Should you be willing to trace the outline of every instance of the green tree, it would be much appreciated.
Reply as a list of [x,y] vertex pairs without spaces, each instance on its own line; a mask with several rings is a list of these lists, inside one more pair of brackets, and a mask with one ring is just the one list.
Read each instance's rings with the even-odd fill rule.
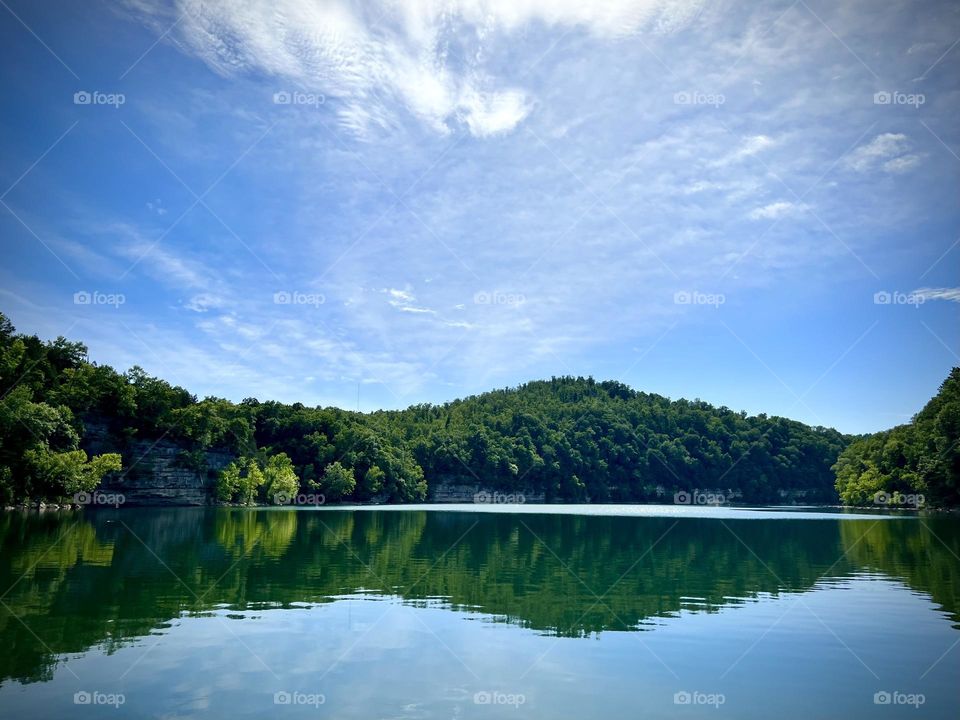
[[897,492],[923,496],[927,503],[945,506],[960,506],[960,368],[954,368],[934,396],[909,424],[859,438],[845,449],[834,466],[837,490],[843,502],[856,505],[870,504],[879,492],[889,495]]
[[337,501],[353,493],[357,484],[353,473],[342,465],[338,460],[326,466],[320,482],[320,487],[327,500]]
[[217,494],[220,500],[226,502],[234,502],[246,505],[253,504],[260,488],[265,483],[265,477],[255,458],[246,458],[242,457],[231,463],[220,472],[217,484]]
[[299,491],[300,483],[291,460],[284,452],[270,457],[264,469],[265,482],[264,487],[266,499],[274,504],[287,504]]

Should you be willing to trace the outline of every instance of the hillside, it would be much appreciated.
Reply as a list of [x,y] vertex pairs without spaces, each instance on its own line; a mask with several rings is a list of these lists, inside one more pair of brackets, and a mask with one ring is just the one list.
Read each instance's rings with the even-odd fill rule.
[[940,387],[938,392],[914,418],[911,423],[855,440],[841,455],[835,467],[837,475],[837,488],[843,501],[850,504],[888,503],[899,506],[937,505],[960,506],[960,368],[955,367]]
[[642,501],[669,498],[678,490],[724,491],[745,502],[777,501],[785,493],[811,501],[835,501],[833,463],[850,440],[839,432],[778,417],[753,416],[697,401],[674,400],[634,390],[618,382],[566,377],[533,382],[440,405],[416,405],[405,410],[364,413],[248,399],[238,404],[216,398],[201,399],[135,367],[125,373],[86,361],[86,347],[62,338],[49,342],[19,334],[4,316],[0,333],[0,493],[5,504],[29,498],[53,500],[95,487],[105,474],[119,488],[151,469],[139,456],[145,442],[176,448],[176,464],[216,483],[217,471],[208,463],[212,451],[238,460],[227,469],[235,474],[222,499],[268,500],[281,488],[286,495],[319,490],[330,500],[405,502],[424,499],[441,483],[458,483],[570,501]]

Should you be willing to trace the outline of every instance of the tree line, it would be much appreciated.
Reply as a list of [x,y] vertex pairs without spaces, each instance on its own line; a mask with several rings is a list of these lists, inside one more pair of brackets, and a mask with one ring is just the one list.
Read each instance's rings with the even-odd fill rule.
[[[238,404],[215,396],[202,399],[135,366],[124,373],[88,360],[85,345],[61,337],[49,342],[17,332],[0,312],[0,501],[55,499],[95,488],[105,474],[131,472],[122,464],[135,440],[164,438],[181,446],[182,463],[206,473],[207,450],[224,451],[237,458],[212,480],[220,500],[241,503],[280,502],[302,492],[320,493],[328,500],[407,502],[428,499],[430,486],[451,483],[541,494],[548,500],[579,502],[636,502],[670,499],[675,492],[719,488],[745,502],[778,502],[788,493],[810,502],[836,502],[838,488],[845,502],[860,501],[846,489],[861,467],[850,462],[852,449],[864,442],[831,429],[764,414],[753,416],[696,400],[675,400],[631,389],[620,382],[558,376],[439,405],[418,404],[404,410],[364,413],[247,398]],[[952,421],[939,421],[936,445],[957,432],[955,410]],[[924,470],[925,486],[947,477]]]
[[838,493],[844,503],[856,505],[882,505],[915,507],[930,505],[954,507],[960,505],[960,368],[955,367],[941,385],[938,392],[909,423],[889,430],[858,438],[845,449],[835,466]]

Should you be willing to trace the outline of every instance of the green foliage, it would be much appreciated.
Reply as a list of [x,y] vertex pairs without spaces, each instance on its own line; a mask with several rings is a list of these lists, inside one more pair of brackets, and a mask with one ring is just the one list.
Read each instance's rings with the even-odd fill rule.
[[265,483],[264,488],[266,499],[273,504],[284,504],[290,501],[299,491],[300,481],[296,473],[291,460],[285,453],[280,453],[269,458],[264,469]]
[[739,491],[744,501],[761,502],[779,501],[781,491],[802,491],[808,501],[835,501],[834,477],[830,467],[848,439],[834,430],[808,426],[784,418],[752,417],[697,401],[673,400],[633,390],[620,383],[566,377],[528,383],[515,389],[496,391],[439,406],[419,405],[397,413],[374,413],[372,423],[379,432],[400,434],[413,449],[414,456],[431,483],[443,479],[510,490],[541,492],[549,499],[584,501],[643,501],[670,498],[675,491],[709,488]]
[[[0,493],[8,500],[60,492],[76,476],[42,455],[87,450],[123,452],[130,438],[172,440],[183,448],[182,460],[198,467],[212,449],[241,457],[221,490],[240,503],[296,492],[302,486],[323,488],[328,499],[404,502],[426,499],[429,485],[447,482],[542,494],[549,500],[619,502],[663,500],[679,490],[720,489],[748,502],[779,502],[784,494],[797,494],[808,502],[836,502],[861,503],[880,490],[920,491],[939,504],[958,504],[960,468],[960,376],[955,369],[939,394],[909,425],[855,441],[835,430],[764,415],[752,416],[695,400],[674,400],[633,390],[621,383],[562,376],[438,405],[416,405],[404,410],[366,413],[247,399],[240,403],[212,397],[201,399],[136,367],[123,374],[87,361],[85,346],[59,338],[51,343],[16,333],[7,319],[0,317]],[[259,472],[264,479],[249,489]],[[26,450],[36,450],[27,464]]]
[[338,460],[326,467],[320,482],[320,488],[327,500],[337,501],[353,493],[356,485],[355,479],[352,471],[344,467]]
[[380,493],[383,488],[386,475],[378,466],[374,465],[367,470],[358,486],[359,493],[362,497],[367,498],[373,497]]
[[82,492],[89,492],[96,487],[107,472],[121,470],[121,457],[117,454],[104,454],[88,460],[87,454],[82,449],[64,452],[53,452],[46,448],[27,449],[24,454],[24,465],[34,487],[42,488],[40,494],[44,497],[70,496]]
[[121,470],[120,455],[106,454],[89,459],[86,452],[78,448],[79,438],[73,426],[73,414],[64,406],[53,407],[43,402],[33,402],[29,386],[20,385],[10,390],[0,405],[0,500],[5,503],[28,499],[43,500],[58,500],[82,491],[92,490],[107,472]]
[[220,500],[226,502],[233,502],[245,505],[253,504],[266,479],[256,459],[242,457],[231,463],[220,472],[217,484],[217,495]]
[[174,407],[162,415],[159,424],[168,429],[173,437],[197,448],[217,447],[240,454],[254,452],[255,448],[249,410],[242,405],[238,406],[223,399],[213,397],[181,407]]
[[873,503],[878,493],[889,495],[897,492],[914,495],[923,495],[927,503],[943,506],[960,505],[960,368],[953,368],[936,395],[914,418],[911,423],[858,439],[841,454],[835,466],[837,489],[844,504],[865,505]]

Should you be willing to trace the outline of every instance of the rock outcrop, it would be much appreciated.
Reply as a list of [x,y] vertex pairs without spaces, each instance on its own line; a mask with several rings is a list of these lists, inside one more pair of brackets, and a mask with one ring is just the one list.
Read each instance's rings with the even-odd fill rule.
[[86,422],[83,447],[91,454],[120,451],[123,459],[123,471],[106,476],[95,494],[91,493],[91,502],[97,502],[101,493],[115,500],[117,495],[122,495],[122,505],[206,505],[215,502],[216,479],[219,472],[235,458],[233,454],[220,451],[192,452],[180,445],[167,439],[130,441],[124,448],[117,448],[111,444],[105,427],[95,422]]

